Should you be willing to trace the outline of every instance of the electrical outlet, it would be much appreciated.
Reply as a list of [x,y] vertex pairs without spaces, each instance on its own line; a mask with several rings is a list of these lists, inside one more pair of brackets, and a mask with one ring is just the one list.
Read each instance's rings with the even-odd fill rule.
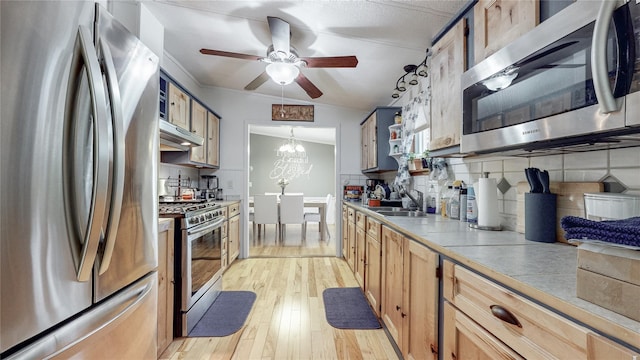
[[229,180],[227,183],[227,188],[229,189],[233,189],[233,181]]

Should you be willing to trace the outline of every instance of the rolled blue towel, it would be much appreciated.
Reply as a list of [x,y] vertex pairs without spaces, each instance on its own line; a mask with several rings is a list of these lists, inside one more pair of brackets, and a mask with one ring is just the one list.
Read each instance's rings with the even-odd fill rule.
[[588,239],[597,240],[625,245],[636,246],[640,246],[640,217],[635,217],[619,220],[615,220],[595,221],[583,218],[572,216],[566,216],[561,219],[561,226],[565,231],[565,239]]

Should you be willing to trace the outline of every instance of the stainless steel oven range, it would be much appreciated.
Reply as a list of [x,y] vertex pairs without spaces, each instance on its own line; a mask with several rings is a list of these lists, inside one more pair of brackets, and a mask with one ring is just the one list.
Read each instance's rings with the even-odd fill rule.
[[187,336],[219,294],[222,288],[223,253],[222,234],[225,217],[221,205],[205,200],[196,200],[177,202],[160,202],[159,207],[160,217],[172,217],[176,219],[174,255],[175,261],[174,275],[175,279],[174,331],[176,336]]

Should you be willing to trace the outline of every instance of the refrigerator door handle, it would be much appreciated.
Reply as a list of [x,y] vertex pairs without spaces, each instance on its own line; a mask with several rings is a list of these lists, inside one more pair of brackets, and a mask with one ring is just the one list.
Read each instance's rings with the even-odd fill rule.
[[[88,281],[91,277],[93,267],[102,235],[102,223],[106,209],[108,183],[109,153],[108,144],[104,138],[108,133],[106,97],[100,67],[90,31],[87,27],[80,25],[77,33],[68,84],[63,142],[64,151],[63,160],[63,185],[66,219],[71,234],[70,241],[78,281]],[[79,207],[83,199],[78,183],[86,180],[82,174],[78,174],[79,167],[86,165],[76,163],[77,153],[83,151],[78,144],[80,134],[76,131],[80,121],[78,110],[78,90],[84,74],[86,74],[91,102],[90,108],[92,124],[91,139],[93,154],[92,158],[91,191],[86,223],[81,222],[85,215]]]
[[103,58],[103,70],[105,74],[111,113],[111,117],[113,136],[113,164],[111,177],[113,186],[110,196],[110,202],[108,218],[105,231],[105,244],[103,254],[99,266],[99,274],[103,274],[109,267],[115,244],[121,214],[123,194],[124,189],[125,157],[124,121],[122,113],[122,105],[116,71],[109,48],[103,41],[99,41],[99,49]]

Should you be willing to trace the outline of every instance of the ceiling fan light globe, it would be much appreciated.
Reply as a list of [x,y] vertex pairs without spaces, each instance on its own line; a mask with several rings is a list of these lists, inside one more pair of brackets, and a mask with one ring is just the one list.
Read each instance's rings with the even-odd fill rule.
[[400,94],[399,96],[399,91],[396,89],[394,89],[394,90],[391,97],[395,99],[399,98]]
[[287,85],[293,82],[298,76],[300,71],[298,67],[292,64],[286,63],[272,63],[266,66],[266,71],[270,78],[280,85]]

